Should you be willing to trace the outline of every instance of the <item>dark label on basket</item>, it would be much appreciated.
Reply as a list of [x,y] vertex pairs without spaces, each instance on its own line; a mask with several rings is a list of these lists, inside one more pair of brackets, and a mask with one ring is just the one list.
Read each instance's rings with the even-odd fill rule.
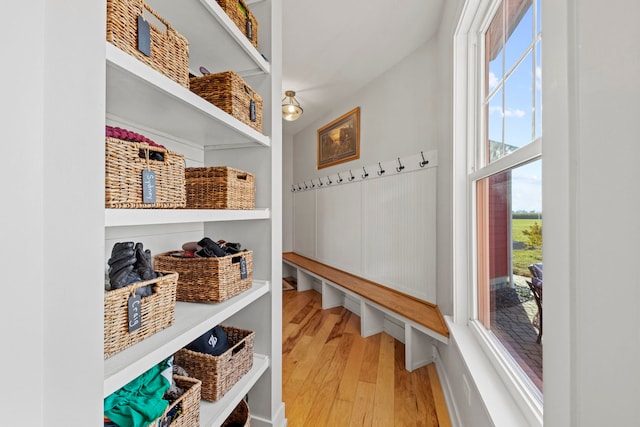
[[146,169],[142,171],[143,198],[143,203],[156,203],[156,176],[154,171]]
[[246,279],[248,276],[246,262],[246,260],[243,256],[240,260],[240,269],[241,279]]
[[255,102],[254,100],[250,100],[249,111],[250,115],[250,119],[253,123],[254,122],[257,120],[256,117],[256,107]]
[[141,320],[141,296],[137,295],[129,296],[128,303],[128,332],[130,333],[138,329],[142,326]]
[[253,32],[252,23],[248,16],[247,18],[246,23],[246,35],[249,40],[253,40]]
[[138,50],[143,53],[147,56],[151,57],[151,44],[150,27],[148,22],[144,19],[142,15],[138,15]]

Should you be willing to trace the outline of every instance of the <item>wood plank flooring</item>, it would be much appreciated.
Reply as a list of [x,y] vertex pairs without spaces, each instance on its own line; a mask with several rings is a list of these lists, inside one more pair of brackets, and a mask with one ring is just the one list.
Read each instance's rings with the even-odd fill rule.
[[360,337],[360,318],[342,307],[326,310],[321,310],[321,295],[314,290],[302,292],[288,291],[283,293],[283,395],[289,427],[315,426],[320,427],[366,426],[381,427],[401,426],[448,427],[450,422],[434,364],[410,372],[404,370],[404,344],[384,333],[365,338]]

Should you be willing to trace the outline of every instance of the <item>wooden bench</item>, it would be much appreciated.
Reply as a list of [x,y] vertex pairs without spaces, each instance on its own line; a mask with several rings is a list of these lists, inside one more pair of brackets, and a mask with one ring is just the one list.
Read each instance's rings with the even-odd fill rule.
[[321,282],[322,308],[327,309],[345,305],[345,294],[360,302],[361,335],[367,337],[383,331],[385,316],[398,320],[404,327],[405,359],[405,368],[410,372],[433,361],[433,349],[434,339],[447,344],[449,339],[449,332],[443,317],[437,305],[407,295],[382,285],[324,264],[292,252],[283,253],[283,262],[295,269],[297,274],[297,291],[312,290],[314,278]]

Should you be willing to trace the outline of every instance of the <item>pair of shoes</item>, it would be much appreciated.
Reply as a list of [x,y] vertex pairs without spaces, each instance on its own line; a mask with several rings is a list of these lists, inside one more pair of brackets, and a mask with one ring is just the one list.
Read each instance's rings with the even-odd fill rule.
[[202,238],[197,244],[201,249],[195,252],[196,255],[200,257],[223,257],[227,255],[220,245],[207,237]]
[[219,244],[226,253],[227,255],[231,255],[236,254],[242,251],[240,243],[237,243],[227,242],[223,240],[219,240],[217,243]]

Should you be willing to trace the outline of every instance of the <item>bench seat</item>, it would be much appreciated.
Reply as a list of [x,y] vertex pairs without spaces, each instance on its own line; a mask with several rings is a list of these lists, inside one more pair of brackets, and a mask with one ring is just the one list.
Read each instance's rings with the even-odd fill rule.
[[405,339],[406,369],[410,371],[432,362],[432,338],[448,344],[449,332],[443,317],[437,305],[416,298],[382,285],[292,252],[285,252],[283,256],[283,261],[297,270],[298,291],[302,291],[312,289],[313,277],[322,283],[322,304],[324,309],[345,305],[343,296],[348,295],[360,302],[361,334],[366,337],[383,331],[385,316],[395,318],[404,325]]

